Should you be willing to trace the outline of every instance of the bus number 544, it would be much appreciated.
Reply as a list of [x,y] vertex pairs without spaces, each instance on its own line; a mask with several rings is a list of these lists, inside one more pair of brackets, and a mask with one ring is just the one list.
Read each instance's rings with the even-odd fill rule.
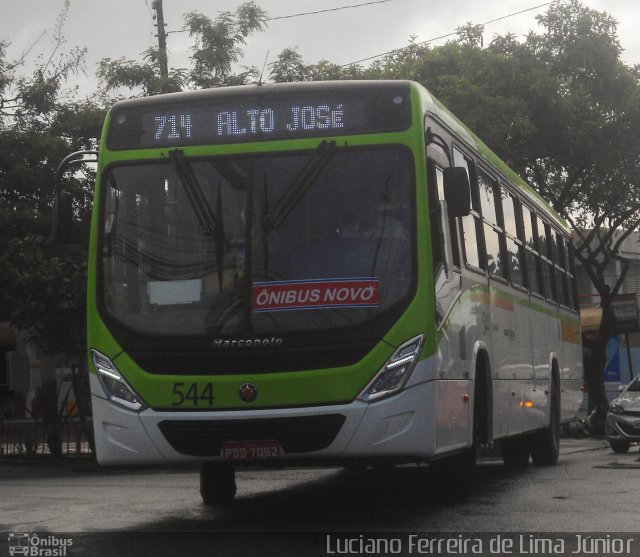
[[213,387],[212,383],[208,383],[201,385],[195,382],[191,383],[177,382],[173,384],[173,392],[174,398],[172,402],[172,406],[181,406],[188,405],[196,407],[200,402],[204,405],[212,406],[215,399],[213,392]]

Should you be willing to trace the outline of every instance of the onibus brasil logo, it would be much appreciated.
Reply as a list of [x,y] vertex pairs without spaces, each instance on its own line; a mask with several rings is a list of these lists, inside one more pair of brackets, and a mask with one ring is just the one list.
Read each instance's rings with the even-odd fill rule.
[[8,534],[9,554],[11,557],[20,555],[38,557],[66,557],[68,548],[73,545],[72,539],[58,536],[37,534],[21,533],[12,533]]

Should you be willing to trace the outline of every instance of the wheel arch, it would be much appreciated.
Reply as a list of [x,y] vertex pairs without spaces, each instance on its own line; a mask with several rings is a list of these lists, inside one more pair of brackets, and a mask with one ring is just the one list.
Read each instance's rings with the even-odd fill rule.
[[[483,343],[477,343],[474,349],[472,362],[473,392],[473,405],[472,412],[473,427],[470,428],[470,444],[474,442],[473,436],[475,431],[477,431],[478,441],[482,444],[491,444],[493,437],[493,380],[491,364],[488,347]],[[475,425],[475,420],[478,420],[478,429],[476,430]]]

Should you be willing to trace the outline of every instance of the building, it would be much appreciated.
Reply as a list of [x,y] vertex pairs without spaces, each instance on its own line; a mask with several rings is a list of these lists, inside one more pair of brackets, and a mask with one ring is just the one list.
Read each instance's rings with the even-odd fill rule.
[[[607,351],[607,364],[604,371],[607,393],[610,400],[617,397],[619,385],[628,383],[631,379],[640,373],[640,331],[617,334],[610,339]],[[598,330],[601,318],[600,297],[583,267],[576,261],[576,278],[583,336]],[[621,297],[635,297],[637,303],[640,293],[640,233],[634,232],[623,241],[618,254],[628,261],[630,266],[619,293]],[[609,284],[613,284],[621,274],[623,264],[618,260],[614,260],[609,266],[605,276]]]

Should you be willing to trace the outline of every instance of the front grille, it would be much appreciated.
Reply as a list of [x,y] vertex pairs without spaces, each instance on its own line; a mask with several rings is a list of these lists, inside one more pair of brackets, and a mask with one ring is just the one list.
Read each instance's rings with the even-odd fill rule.
[[304,453],[321,450],[329,446],[337,436],[346,419],[342,414],[282,418],[249,419],[237,420],[167,420],[160,422],[158,426],[169,443],[179,453],[191,456],[219,456],[224,442],[235,441],[277,440],[285,453]]

